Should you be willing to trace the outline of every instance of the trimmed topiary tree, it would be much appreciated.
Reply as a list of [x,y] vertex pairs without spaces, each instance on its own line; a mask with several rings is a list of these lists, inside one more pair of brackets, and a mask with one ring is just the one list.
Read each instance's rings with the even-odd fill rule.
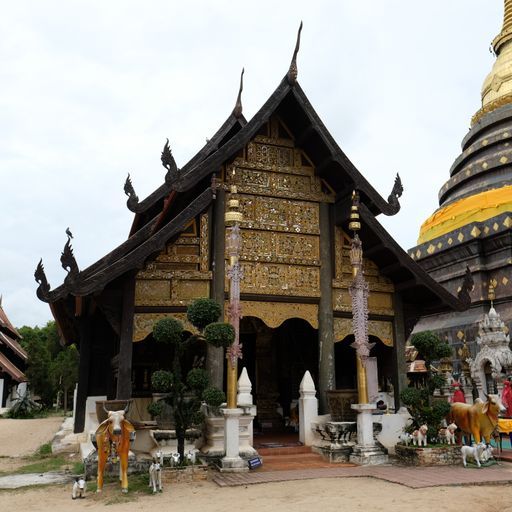
[[448,414],[450,410],[450,405],[445,399],[433,399],[434,390],[443,386],[445,382],[443,375],[432,373],[432,363],[441,359],[452,355],[452,349],[449,344],[442,341],[437,335],[430,331],[426,331],[412,336],[411,343],[414,346],[425,362],[427,373],[424,385],[419,387],[411,387],[403,390],[399,396],[413,418],[415,428],[427,423],[429,429],[427,435],[430,440],[437,439],[437,434],[443,420]]
[[210,299],[198,299],[187,308],[187,318],[199,331],[199,335],[192,335],[185,338],[183,324],[174,318],[168,317],[157,322],[153,330],[153,336],[157,343],[172,345],[174,349],[174,356],[171,371],[159,370],[152,375],[152,385],[156,384],[160,391],[166,393],[164,400],[172,407],[180,457],[183,464],[186,429],[199,424],[205,419],[200,411],[201,401],[205,400],[204,395],[206,391],[214,389],[218,393],[225,394],[216,388],[208,388],[208,376],[205,370],[198,368],[193,368],[183,377],[182,359],[187,347],[200,339],[217,347],[226,347],[232,345],[234,338],[234,328],[229,324],[216,322],[221,313],[221,308],[216,302]]

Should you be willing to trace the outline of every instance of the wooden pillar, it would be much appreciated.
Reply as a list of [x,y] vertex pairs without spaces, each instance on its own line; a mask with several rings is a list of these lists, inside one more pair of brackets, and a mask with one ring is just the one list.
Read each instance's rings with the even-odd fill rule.
[[133,324],[134,310],[135,288],[135,275],[130,275],[124,285],[120,337],[120,341],[118,363],[118,377],[117,384],[116,399],[121,400],[126,400],[131,398],[132,390],[132,362],[133,340]]
[[393,350],[393,379],[395,406],[397,410],[401,406],[400,393],[407,385],[407,367],[405,357],[405,346],[406,342],[405,335],[405,328],[403,304],[402,298],[398,293],[394,293],[393,298],[394,319],[393,324],[394,343]]
[[321,263],[320,274],[319,330],[318,334],[319,348],[319,386],[318,391],[321,415],[327,413],[327,406],[326,391],[335,389],[334,344],[334,327],[332,303],[332,234],[329,203],[320,203],[320,259]]
[[92,318],[81,317],[77,319],[78,325],[80,343],[79,348],[80,359],[79,360],[79,371],[78,384],[75,409],[74,433],[79,433],[83,432],[85,424],[85,414],[86,402],[88,394],[92,338],[91,340],[92,324],[91,326]]
[[[224,321],[225,274],[225,222],[224,218],[225,210],[225,191],[219,188],[216,193],[217,195],[213,207],[213,226],[210,246],[213,247],[213,259],[212,263],[213,273],[211,296],[221,306],[222,310],[220,321]],[[211,385],[223,390],[224,351],[222,347],[218,348],[207,344],[207,350],[206,369],[209,375]]]

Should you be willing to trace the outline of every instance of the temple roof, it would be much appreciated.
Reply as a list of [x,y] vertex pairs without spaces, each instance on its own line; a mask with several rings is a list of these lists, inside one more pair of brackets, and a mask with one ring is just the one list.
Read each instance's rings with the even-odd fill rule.
[[0,298],[0,371],[7,372],[16,382],[22,382],[27,380],[23,372],[11,360],[15,355],[14,359],[23,362],[27,362],[27,355],[25,351],[21,346],[19,342],[21,336],[9,320],[2,306]]

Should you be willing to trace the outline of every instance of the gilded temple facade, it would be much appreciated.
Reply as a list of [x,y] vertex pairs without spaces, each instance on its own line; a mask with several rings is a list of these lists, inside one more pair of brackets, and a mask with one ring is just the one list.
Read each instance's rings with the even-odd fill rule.
[[[99,261],[80,271],[68,238],[61,260],[68,273],[62,285],[52,290],[41,261],[35,273],[39,299],[48,302],[66,340],[78,341],[81,356],[75,431],[83,430],[85,400],[90,396],[139,400],[141,404],[151,396],[150,374],[168,363],[171,356],[152,339],[152,329],[158,319],[171,315],[183,321],[187,330],[194,330],[186,320],[186,306],[197,297],[212,297],[227,310],[228,288],[225,214],[230,193],[236,193],[243,214],[240,262],[243,274],[240,295],[243,316],[239,333],[244,355],[240,368],[247,367],[258,411],[257,428],[277,429],[291,403],[298,398],[299,383],[307,369],[313,375],[322,411],[327,411],[327,392],[339,389],[356,400],[356,372],[349,287],[353,278],[349,255],[351,241],[348,229],[352,190],[360,192],[361,238],[364,250],[363,272],[369,284],[369,335],[375,346],[370,354],[377,358],[378,380],[382,391],[394,391],[396,404],[406,380],[405,341],[423,311],[435,312],[448,308],[463,310],[462,303],[438,284],[407,255],[377,221],[377,216],[398,214],[402,187],[398,176],[388,200],[383,199],[343,153],[317,115],[297,81],[296,53],[289,72],[254,117],[248,122],[242,114],[240,92],[233,112],[208,142],[189,162],[179,170],[167,143],[161,155],[166,173],[163,185],[140,202],[129,177],[126,182],[127,205],[135,214],[129,238]],[[204,364],[216,386],[224,387],[225,355],[220,349],[198,346],[189,363]]]

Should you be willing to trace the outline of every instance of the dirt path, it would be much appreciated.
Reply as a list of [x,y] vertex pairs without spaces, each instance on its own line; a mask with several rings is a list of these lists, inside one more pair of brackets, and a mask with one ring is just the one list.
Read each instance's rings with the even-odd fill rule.
[[41,445],[50,441],[58,430],[63,421],[63,417],[51,417],[47,418],[28,420],[0,419],[0,472],[10,471],[15,469],[24,463],[20,458],[24,456],[33,454]]

